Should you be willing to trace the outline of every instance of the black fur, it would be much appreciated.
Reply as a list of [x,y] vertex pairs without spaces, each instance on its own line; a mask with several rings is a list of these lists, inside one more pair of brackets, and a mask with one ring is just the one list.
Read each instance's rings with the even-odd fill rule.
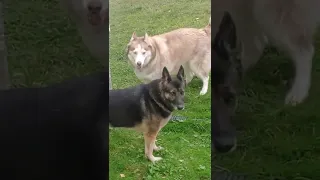
[[57,179],[61,180],[82,179],[92,180],[97,179],[106,180],[108,177],[108,131],[107,123],[108,119],[108,72],[104,72],[77,78],[44,88],[25,88],[0,91],[0,173],[0,179],[15,180],[37,179],[42,180]]
[[[124,127],[131,128],[141,123],[143,118],[150,114],[152,114],[164,118],[168,118],[174,109],[168,105],[166,103],[160,95],[159,88],[159,84],[162,80],[155,80],[148,84],[143,84],[136,86],[124,89],[110,90],[109,103],[109,114],[110,124],[114,127]],[[141,101],[145,102],[145,108],[149,112],[143,111]],[[152,97],[150,94],[151,91],[157,97]],[[160,107],[155,101],[159,102],[164,107]]]
[[220,152],[228,152],[236,148],[236,130],[232,123],[232,118],[234,110],[236,107],[236,101],[238,84],[242,76],[242,70],[241,63],[235,51],[237,44],[236,28],[231,16],[228,12],[225,12],[219,27],[219,29],[212,43],[212,77],[213,75],[212,84],[213,93],[212,100],[212,139],[213,145],[216,150]]
[[141,123],[143,119],[148,119],[150,115],[160,117],[158,118],[167,119],[175,109],[179,106],[184,106],[184,93],[182,96],[181,94],[175,95],[176,98],[172,101],[165,98],[165,93],[169,93],[174,90],[179,94],[182,88],[184,90],[185,86],[184,71],[182,66],[181,66],[176,78],[172,78],[170,75],[166,67],[163,68],[162,77],[161,79],[157,79],[147,84],[143,84],[139,85],[129,88],[113,90],[110,90],[109,97],[109,121],[111,126],[116,127],[124,127],[131,128]]

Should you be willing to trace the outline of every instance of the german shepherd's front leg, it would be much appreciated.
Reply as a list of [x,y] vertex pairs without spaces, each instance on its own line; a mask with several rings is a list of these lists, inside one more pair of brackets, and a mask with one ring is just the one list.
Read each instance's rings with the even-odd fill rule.
[[164,149],[163,147],[159,146],[157,146],[154,142],[153,149],[154,151],[158,151]]
[[[147,132],[149,133],[144,133],[145,145],[145,154],[148,159],[153,162],[154,162],[158,161],[162,159],[161,157],[157,157],[153,156],[153,151],[156,146],[155,147],[155,142],[158,132]],[[158,146],[157,148],[159,148]]]

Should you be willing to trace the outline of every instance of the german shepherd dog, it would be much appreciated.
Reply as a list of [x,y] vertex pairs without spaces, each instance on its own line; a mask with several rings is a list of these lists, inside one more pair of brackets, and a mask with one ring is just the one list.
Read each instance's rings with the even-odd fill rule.
[[219,27],[219,29],[214,38],[212,46],[212,76],[214,77],[212,80],[213,91],[212,102],[212,140],[215,149],[220,152],[225,152],[232,151],[236,146],[236,131],[231,122],[232,115],[236,106],[236,102],[237,92],[239,88],[239,83],[242,77],[242,67],[240,59],[240,55],[241,43],[237,44],[236,27],[229,13],[225,12]]
[[143,84],[133,87],[124,89],[110,90],[109,95],[109,122],[112,127],[117,127],[132,128],[143,133],[145,142],[145,155],[150,161],[155,162],[161,160],[162,158],[153,156],[153,150],[158,150],[163,149],[155,145],[156,138],[159,132],[168,122],[172,116],[172,112],[176,109],[180,110],[184,109],[184,92],[186,84],[184,76],[184,70],[181,65],[176,78],[171,77],[166,67],[163,68],[162,77],[159,79],[154,80],[147,84]]
[[27,179],[40,179],[44,180],[63,179],[94,179],[107,180],[108,158],[108,129],[107,125],[108,113],[108,73],[107,71],[65,81],[51,86],[38,88],[22,88],[0,91],[0,140],[1,144],[0,153],[0,179],[14,180]]

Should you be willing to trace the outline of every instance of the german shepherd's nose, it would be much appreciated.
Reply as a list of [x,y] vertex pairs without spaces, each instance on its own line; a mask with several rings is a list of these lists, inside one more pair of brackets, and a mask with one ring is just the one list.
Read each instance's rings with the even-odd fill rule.
[[224,153],[232,152],[232,151],[236,149],[237,144],[236,142],[236,138],[235,138],[231,136],[229,137],[230,136],[226,136],[224,137],[219,137],[213,138],[214,148],[215,148],[217,152]]
[[100,13],[101,9],[102,9],[102,5],[101,1],[90,1],[87,5],[87,7],[89,11],[89,12],[94,13]]
[[184,106],[182,105],[178,106],[177,107],[178,110],[183,110],[184,108]]

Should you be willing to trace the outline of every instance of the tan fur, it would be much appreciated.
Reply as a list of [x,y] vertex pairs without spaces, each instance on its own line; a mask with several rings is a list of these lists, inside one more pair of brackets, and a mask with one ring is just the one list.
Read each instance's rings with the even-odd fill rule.
[[[189,28],[183,28],[159,35],[143,37],[137,37],[134,32],[128,45],[128,50],[127,52],[130,64],[133,66],[135,73],[140,80],[146,83],[161,77],[161,71],[165,65],[167,67],[170,74],[177,74],[178,70],[181,65],[184,67],[187,84],[191,81],[194,75],[200,78],[204,84],[200,95],[206,94],[208,87],[209,75],[211,68],[211,29],[210,24],[201,29]],[[140,69],[137,69],[134,60],[129,56],[138,45],[147,51],[152,51],[152,59]]]
[[147,118],[143,119],[141,124],[137,124],[133,129],[144,134],[145,146],[145,155],[149,160],[153,162],[158,161],[162,159],[161,157],[154,157],[153,155],[153,151],[156,150],[160,150],[163,148],[161,147],[156,146],[156,138],[161,129],[167,124],[171,117],[171,116],[165,119],[162,118],[157,116],[151,115],[150,118]]
[[290,104],[294,105],[301,102],[307,97],[310,86],[312,61],[314,50],[312,39],[320,18],[320,0],[231,0],[218,0],[211,3],[212,9],[211,15],[213,23],[212,28],[213,33],[216,33],[224,12],[228,10],[235,22],[237,30],[237,35],[242,44],[242,63],[245,70],[256,64],[268,42],[270,42],[279,49],[289,54],[296,66],[296,76],[292,88],[288,93],[285,100],[286,104]]

